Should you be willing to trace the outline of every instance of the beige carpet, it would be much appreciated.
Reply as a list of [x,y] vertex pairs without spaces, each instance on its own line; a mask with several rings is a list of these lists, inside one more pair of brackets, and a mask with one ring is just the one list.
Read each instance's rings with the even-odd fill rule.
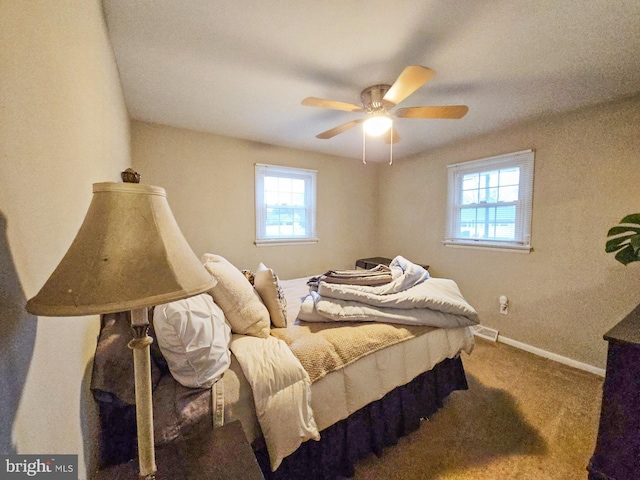
[[398,445],[386,449],[381,457],[369,456],[358,463],[354,480],[375,479],[443,479],[504,480],[517,479],[554,480],[587,479],[586,467],[595,447],[603,381],[601,377],[551,361],[500,343],[493,343],[478,339],[473,353],[469,356],[462,354],[469,385],[469,391],[454,392],[446,402],[445,406],[429,420],[422,422],[419,430],[401,439]]

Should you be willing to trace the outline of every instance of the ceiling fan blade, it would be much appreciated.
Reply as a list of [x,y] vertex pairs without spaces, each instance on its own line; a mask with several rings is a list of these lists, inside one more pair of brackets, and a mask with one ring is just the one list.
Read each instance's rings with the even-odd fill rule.
[[398,109],[395,113],[395,116],[402,118],[419,118],[442,119],[459,119],[465,116],[468,111],[468,106],[464,105],[455,105],[451,106],[431,106],[411,107]]
[[361,119],[354,120],[316,135],[316,138],[321,139],[328,139],[333,137],[350,129],[356,125],[363,122],[365,119],[363,118]]
[[383,97],[383,99],[396,105],[401,102],[434,76],[436,72],[429,68],[421,66],[408,66],[403,71]]
[[354,104],[349,103],[330,100],[323,99],[315,97],[308,97],[303,99],[301,103],[303,106],[307,106],[337,110],[346,111],[351,111],[358,112],[363,111],[363,108]]
[[393,142],[394,144],[399,142],[400,138],[396,131],[395,126],[392,126],[391,128],[384,136],[385,143],[390,144],[391,142],[391,132],[393,129]]

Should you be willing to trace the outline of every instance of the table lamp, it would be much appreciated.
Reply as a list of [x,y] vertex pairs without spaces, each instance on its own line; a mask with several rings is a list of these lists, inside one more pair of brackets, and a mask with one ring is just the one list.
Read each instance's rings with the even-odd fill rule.
[[93,185],[93,197],[84,221],[70,248],[38,294],[27,302],[26,311],[39,316],[80,316],[112,313],[130,310],[133,338],[128,346],[133,350],[139,471],[141,479],[155,479],[156,470],[154,445],[150,361],[150,345],[153,340],[148,335],[148,307],[190,297],[207,291],[216,283],[195,255],[180,230],[169,207],[164,189],[139,183],[139,175],[130,168],[121,174],[125,183],[97,183]]

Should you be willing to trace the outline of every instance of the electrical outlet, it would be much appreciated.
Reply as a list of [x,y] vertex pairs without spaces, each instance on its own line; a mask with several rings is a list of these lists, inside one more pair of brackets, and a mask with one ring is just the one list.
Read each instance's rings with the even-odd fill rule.
[[509,304],[508,299],[506,296],[502,295],[499,299],[500,305],[499,310],[500,314],[507,315],[508,313],[508,308]]

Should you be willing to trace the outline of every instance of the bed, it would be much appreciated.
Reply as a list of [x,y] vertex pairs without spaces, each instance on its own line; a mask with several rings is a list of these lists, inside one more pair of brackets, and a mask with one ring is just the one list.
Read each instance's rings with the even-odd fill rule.
[[[379,322],[329,320],[309,322],[299,320],[304,302],[309,300],[308,278],[280,281],[276,279],[282,313],[281,326],[270,325],[267,336],[270,342],[285,346],[287,356],[293,351],[309,380],[300,387],[309,394],[307,416],[301,425],[310,430],[288,436],[283,447],[273,441],[287,435],[288,422],[264,421],[264,406],[254,396],[254,391],[261,389],[260,375],[244,375],[251,370],[240,362],[247,346],[269,344],[259,336],[235,333],[231,335],[229,364],[213,388],[189,388],[175,380],[156,341],[152,347],[152,372],[155,443],[159,445],[190,436],[215,434],[214,425],[239,420],[267,479],[332,479],[352,476],[357,460],[371,453],[380,455],[385,447],[395,444],[398,438],[418,428],[421,420],[435,414],[451,391],[468,389],[460,354],[473,350],[473,335],[468,325],[446,328],[418,325],[395,325]],[[100,455],[102,467],[126,461],[136,456],[135,415],[132,359],[127,344],[131,336],[127,313],[103,315],[94,364],[91,388],[98,403],[101,421]],[[305,350],[310,345],[334,340],[331,355],[315,353],[306,359],[298,350]],[[340,359],[344,339],[373,338],[373,348],[370,343],[355,345],[356,354]],[[224,290],[225,299],[231,300],[226,308],[236,308],[238,304],[235,293]],[[274,419],[283,418],[283,409],[272,413]],[[214,298],[217,304],[225,304],[218,291]],[[221,280],[228,274],[215,271]],[[287,392],[284,403],[290,402],[291,394]],[[324,361],[329,367],[317,369]],[[156,336],[152,323],[150,335]],[[247,315],[246,309],[235,314]],[[281,425],[272,431],[273,423]]]

